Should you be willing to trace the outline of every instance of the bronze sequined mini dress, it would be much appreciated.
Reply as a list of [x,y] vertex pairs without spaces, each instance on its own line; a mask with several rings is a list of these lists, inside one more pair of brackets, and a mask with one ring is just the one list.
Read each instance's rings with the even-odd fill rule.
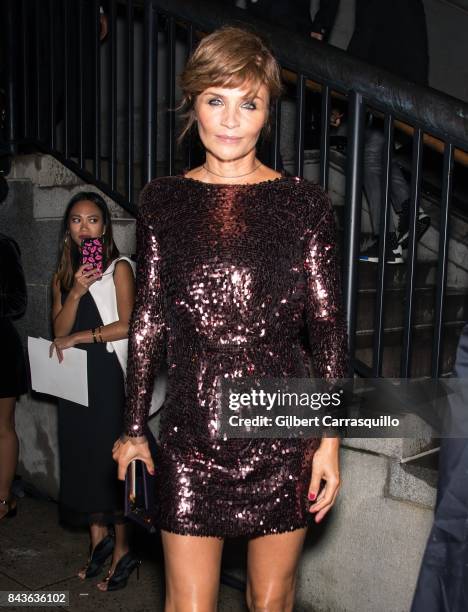
[[[255,184],[229,185],[209,184],[181,176],[155,179],[142,191],[137,228],[137,297],[130,328],[127,385],[126,434],[130,436],[144,436],[155,374],[166,354],[168,369],[167,395],[162,409],[159,439],[155,455],[157,523],[161,529],[180,534],[219,537],[264,535],[289,531],[306,526],[310,516],[307,496],[311,473],[311,461],[318,439],[221,439],[217,434],[217,382],[220,377],[305,377],[313,375],[317,377],[344,377],[347,373],[346,328],[342,309],[334,219],[331,205],[321,188],[303,179],[284,177]],[[301,340],[302,330],[307,329],[309,350]]]

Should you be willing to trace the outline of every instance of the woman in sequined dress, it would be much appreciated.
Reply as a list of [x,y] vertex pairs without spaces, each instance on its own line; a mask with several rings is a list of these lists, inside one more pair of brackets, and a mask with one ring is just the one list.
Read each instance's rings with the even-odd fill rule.
[[[205,164],[182,175],[155,179],[142,191],[137,229],[137,296],[130,329],[125,435],[114,444],[114,458],[119,464],[119,478],[123,479],[130,460],[141,459],[156,478],[157,520],[161,529],[166,565],[166,611],[216,610],[223,539],[242,535],[249,538],[247,602],[250,610],[293,610],[296,570],[310,517],[319,523],[334,504],[339,485],[339,439],[221,439],[217,436],[216,381],[221,377],[233,378],[242,376],[309,377],[309,357],[316,377],[343,378],[347,373],[346,329],[342,310],[333,213],[329,200],[319,187],[299,178],[286,177],[263,165],[256,157],[256,142],[267,125],[271,102],[281,93],[279,66],[259,37],[237,28],[223,28],[204,38],[190,59],[180,81],[187,110],[186,132],[196,125],[206,152]],[[168,392],[162,412],[160,435],[153,464],[145,433],[154,377],[167,350]],[[301,344],[300,334],[305,325],[309,334],[310,355]]]

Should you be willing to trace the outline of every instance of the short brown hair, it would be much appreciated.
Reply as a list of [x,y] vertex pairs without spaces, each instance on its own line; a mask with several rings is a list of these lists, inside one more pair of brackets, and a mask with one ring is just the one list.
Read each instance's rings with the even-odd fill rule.
[[183,99],[180,107],[184,112],[183,116],[186,120],[181,130],[179,141],[189,132],[195,121],[194,105],[197,96],[211,86],[219,86],[236,88],[245,83],[249,83],[252,93],[256,92],[262,84],[266,85],[271,100],[277,99],[281,94],[282,88],[280,67],[267,44],[256,34],[246,29],[230,26],[225,26],[204,37],[191,56],[179,80],[183,95]]

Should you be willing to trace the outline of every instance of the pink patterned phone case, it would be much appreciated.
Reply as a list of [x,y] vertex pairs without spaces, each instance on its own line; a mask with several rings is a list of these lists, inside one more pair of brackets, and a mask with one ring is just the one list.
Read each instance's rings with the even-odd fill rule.
[[103,246],[101,238],[97,237],[98,238],[91,238],[82,240],[81,245],[81,265],[88,264],[88,269],[96,268],[101,274],[103,271]]

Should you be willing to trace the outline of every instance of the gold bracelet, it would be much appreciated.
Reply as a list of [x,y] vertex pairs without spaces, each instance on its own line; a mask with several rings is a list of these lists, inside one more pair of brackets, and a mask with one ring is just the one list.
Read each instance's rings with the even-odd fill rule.
[[101,343],[104,343],[104,341],[101,334],[102,330],[101,331],[101,326],[99,326],[98,331],[99,339]]
[[94,328],[92,328],[91,333],[92,331],[93,342],[96,343],[97,343],[96,333],[96,329]]

